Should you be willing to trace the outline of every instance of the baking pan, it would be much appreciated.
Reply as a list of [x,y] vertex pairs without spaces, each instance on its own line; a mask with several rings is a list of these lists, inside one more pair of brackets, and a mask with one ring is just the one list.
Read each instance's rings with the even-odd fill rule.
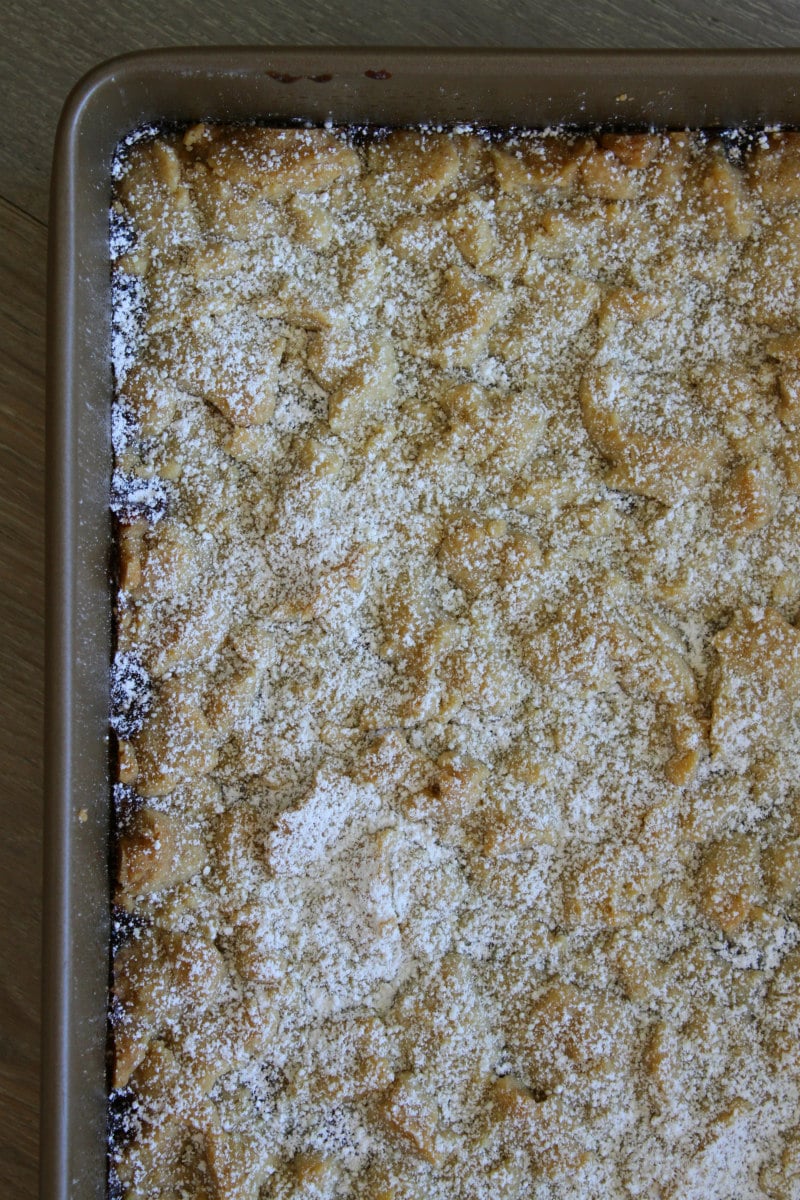
[[225,48],[150,51],[126,56],[97,67],[79,83],[66,102],[56,138],[51,202],[48,351],[48,570],[44,990],[41,1195],[49,1200],[91,1200],[106,1193],[106,1011],[109,945],[109,833],[108,674],[111,640],[110,529],[108,498],[111,462],[110,278],[107,235],[113,149],[129,130],[156,121],[256,119],[281,123],[300,121],[389,125],[421,122],[535,126],[603,124],[620,128],[800,124],[800,51],[640,52],[437,51],[389,49]]

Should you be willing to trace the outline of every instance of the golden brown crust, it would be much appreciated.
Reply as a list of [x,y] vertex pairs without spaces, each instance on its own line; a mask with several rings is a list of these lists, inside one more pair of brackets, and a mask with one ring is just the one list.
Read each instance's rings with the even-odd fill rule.
[[800,860],[800,293],[798,135],[757,136],[738,158],[726,141],[684,132],[582,136],[406,130],[356,139],[343,130],[199,126],[125,147],[116,166],[115,508],[120,522],[115,726],[120,737],[116,900],[132,930],[114,958],[114,1085],[132,1105],[111,1159],[126,1200],[502,1200],[789,1200],[798,1184]]

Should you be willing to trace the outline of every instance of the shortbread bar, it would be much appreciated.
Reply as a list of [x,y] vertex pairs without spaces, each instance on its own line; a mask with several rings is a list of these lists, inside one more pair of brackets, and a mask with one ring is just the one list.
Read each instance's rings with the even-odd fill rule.
[[119,556],[111,721],[118,740],[110,1158],[111,1195],[152,1200],[798,1200],[800,1176],[800,134],[600,133],[410,129],[396,131],[201,125],[133,135],[117,153],[111,239],[114,286],[113,507]]

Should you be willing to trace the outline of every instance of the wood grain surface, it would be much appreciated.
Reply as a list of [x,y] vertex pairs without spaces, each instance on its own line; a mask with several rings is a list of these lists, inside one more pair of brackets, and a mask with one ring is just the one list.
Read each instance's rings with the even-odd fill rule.
[[38,1085],[42,742],[45,253],[50,155],[59,110],[71,86],[94,64],[125,51],[162,45],[217,44],[351,44],[564,47],[759,47],[800,45],[800,4],[793,0],[476,0],[261,0],[173,0],[168,6],[152,0],[112,5],[98,0],[5,1],[0,54],[0,93],[5,103],[0,135],[0,365],[0,625],[3,635],[0,651],[2,822],[0,842],[0,1195],[28,1200],[37,1192]]
[[0,1114],[0,1196],[27,1198],[35,1195],[38,1128],[39,961],[42,794],[43,617],[44,383],[45,258],[46,229],[41,222],[0,199],[0,535],[3,539],[0,566],[0,610],[3,634],[0,656],[2,715],[0,719],[0,778],[2,782],[2,835],[0,839]]

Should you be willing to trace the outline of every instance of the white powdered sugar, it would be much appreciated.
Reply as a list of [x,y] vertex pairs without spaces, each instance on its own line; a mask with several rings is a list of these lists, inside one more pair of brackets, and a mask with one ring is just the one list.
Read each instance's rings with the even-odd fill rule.
[[327,1200],[792,1200],[800,1179],[800,910],[800,253],[800,145],[794,135],[596,134],[198,127],[130,139],[115,163],[113,493],[119,557],[112,723],[119,740],[117,903],[122,944],[115,961],[112,1186],[126,1199]]

